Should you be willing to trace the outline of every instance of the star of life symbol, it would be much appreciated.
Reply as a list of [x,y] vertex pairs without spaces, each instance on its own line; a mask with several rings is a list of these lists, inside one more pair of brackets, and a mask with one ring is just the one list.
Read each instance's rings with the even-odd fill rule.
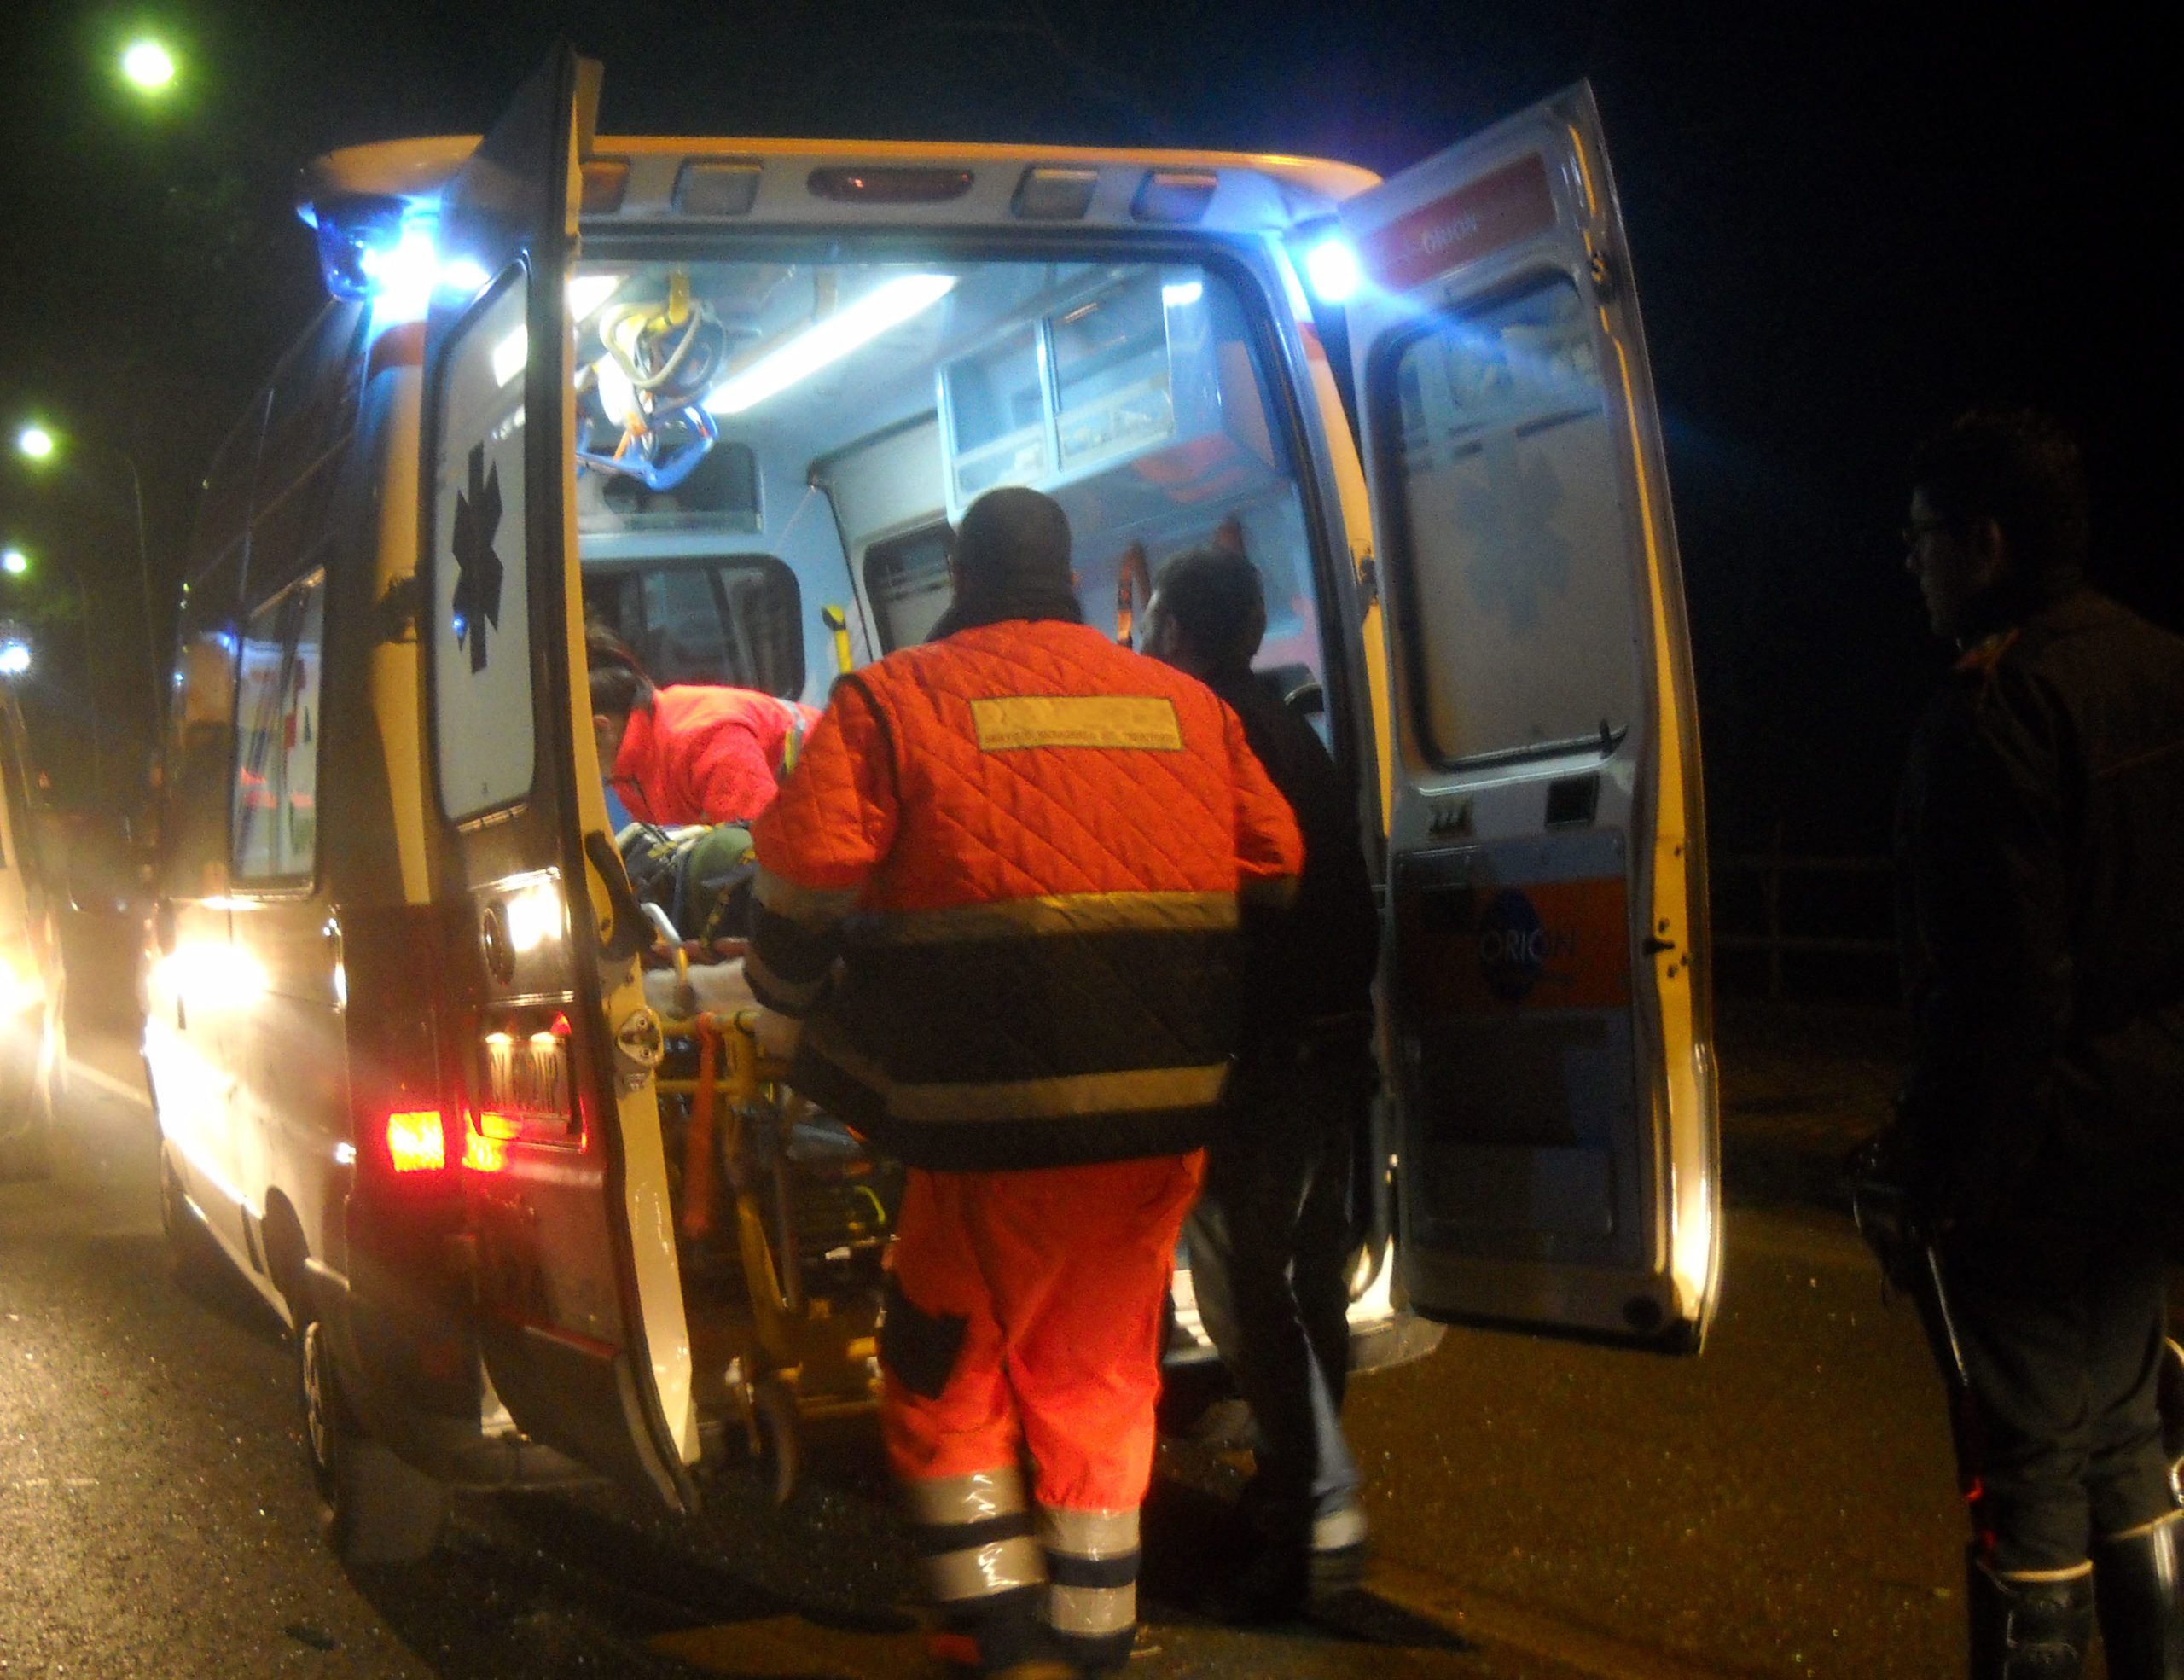
[[452,600],[452,624],[458,646],[468,649],[473,674],[483,672],[488,662],[487,625],[498,629],[504,565],[491,545],[503,512],[497,463],[486,472],[483,442],[473,446],[468,459],[468,491],[458,491],[452,544],[457,578]]

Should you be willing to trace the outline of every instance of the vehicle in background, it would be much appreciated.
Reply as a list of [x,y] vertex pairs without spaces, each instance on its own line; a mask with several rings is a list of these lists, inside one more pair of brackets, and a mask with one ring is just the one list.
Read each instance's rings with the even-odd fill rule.
[[65,989],[55,900],[44,875],[32,797],[28,747],[20,710],[11,695],[0,696],[0,1180],[41,1176],[50,1168],[50,1120],[67,1073],[62,1009]]
[[[179,624],[144,1031],[171,1229],[186,1246],[203,1229],[294,1327],[311,1462],[350,1556],[415,1556],[438,1533],[439,1486],[604,1473],[688,1509],[705,1456],[751,1416],[733,1321],[744,1299],[677,1238],[678,1186],[657,1081],[663,1043],[633,958],[652,938],[610,833],[584,680],[584,620],[610,624],[664,682],[723,682],[817,703],[837,672],[924,638],[947,602],[949,522],[986,488],[1031,484],[1068,510],[1086,606],[1127,639],[1161,560],[1206,541],[1240,544],[1266,579],[1269,664],[1323,732],[1356,796],[1388,916],[1380,1040],[1386,1084],[1361,1175],[1353,1354],[1367,1366],[1414,1355],[1458,1322],[1695,1352],[1715,1309],[1720,1234],[1694,711],[1662,450],[1613,193],[1589,91],[1573,89],[1385,183],[1348,165],[1272,157],[1035,147],[595,136],[596,67],[564,55],[486,136],[354,148],[315,166],[305,204],[334,299],[219,451],[205,484]],[[1204,1350],[1181,1285],[1177,1352]]]

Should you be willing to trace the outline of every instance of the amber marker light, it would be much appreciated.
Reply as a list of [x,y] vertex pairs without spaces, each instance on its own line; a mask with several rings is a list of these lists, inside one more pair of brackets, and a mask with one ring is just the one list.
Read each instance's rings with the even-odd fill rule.
[[441,1170],[447,1165],[441,1115],[438,1110],[398,1111],[388,1115],[386,1128],[387,1150],[396,1173]]

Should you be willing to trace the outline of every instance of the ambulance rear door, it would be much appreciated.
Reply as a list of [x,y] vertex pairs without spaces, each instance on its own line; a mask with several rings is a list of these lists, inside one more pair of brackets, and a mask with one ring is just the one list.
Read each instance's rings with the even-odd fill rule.
[[444,192],[435,235],[437,288],[427,328],[421,490],[432,776],[438,801],[439,883],[457,997],[442,1027],[443,1057],[463,1099],[460,1142],[485,1368],[502,1403],[521,1432],[679,1506],[693,1497],[685,1467],[698,1453],[688,1348],[653,1083],[659,1038],[630,963],[642,922],[608,837],[584,686],[573,489],[572,338],[566,297],[599,67],[563,51],[530,83]]
[[1402,1279],[1413,1308],[1428,1317],[1696,1351],[1713,1311],[1719,1276],[1718,1144],[1707,987],[1699,769],[1687,636],[1659,430],[1618,211],[1590,89],[1579,84],[1349,201],[1340,213],[1362,270],[1350,328],[1396,687],[1385,995],[1391,1035]]

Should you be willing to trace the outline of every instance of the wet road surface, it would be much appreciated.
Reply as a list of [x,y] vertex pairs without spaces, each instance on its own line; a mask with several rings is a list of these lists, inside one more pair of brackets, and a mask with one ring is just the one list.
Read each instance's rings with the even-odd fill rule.
[[[1705,1356],[1690,1362],[1456,1331],[1427,1362],[1358,1381],[1350,1411],[1377,1537],[1374,1579],[1329,1627],[1240,1632],[1211,1625],[1187,1607],[1229,1554],[1228,1504],[1242,1466],[1214,1446],[1170,1445],[1147,1520],[1148,1650],[1130,1666],[1143,1680],[1197,1677],[1940,1676],[1958,1665],[1960,1532],[1936,1386],[1908,1309],[1884,1310],[1873,1270],[1832,1201],[1833,1154],[1877,1113],[1890,1074],[1870,1021],[1734,1022],[1727,1036],[1733,1195],[1725,1306]],[[860,1679],[927,1673],[909,1609],[911,1586],[873,1431],[846,1424],[813,1441],[808,1483],[777,1512],[756,1474],[735,1468],[712,1483],[701,1522],[658,1520],[602,1491],[464,1499],[444,1554],[416,1568],[344,1569],[322,1544],[298,1433],[291,1349],[279,1322],[239,1281],[176,1282],[158,1235],[152,1135],[126,1032],[77,1030],[76,1083],[53,1180],[0,1187],[0,1676],[363,1677],[389,1680],[730,1674]]]

